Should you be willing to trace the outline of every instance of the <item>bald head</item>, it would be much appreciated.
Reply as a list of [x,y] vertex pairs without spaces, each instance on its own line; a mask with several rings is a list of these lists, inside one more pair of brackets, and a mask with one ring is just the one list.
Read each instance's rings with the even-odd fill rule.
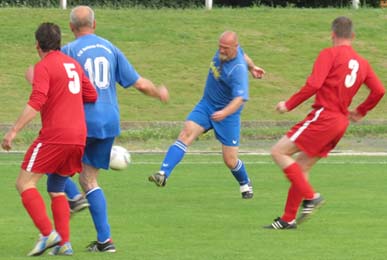
[[70,25],[72,30],[75,31],[90,30],[90,29],[94,30],[95,28],[95,21],[94,12],[90,7],[86,6],[78,6],[74,8],[73,8],[70,14]]
[[238,45],[238,37],[236,33],[232,31],[226,31],[222,33],[219,39],[219,43],[220,42],[227,45]]
[[221,34],[221,35],[219,39],[219,57],[221,61],[227,61],[232,59],[236,57],[237,56],[238,38],[237,34],[234,32],[230,31],[226,31]]

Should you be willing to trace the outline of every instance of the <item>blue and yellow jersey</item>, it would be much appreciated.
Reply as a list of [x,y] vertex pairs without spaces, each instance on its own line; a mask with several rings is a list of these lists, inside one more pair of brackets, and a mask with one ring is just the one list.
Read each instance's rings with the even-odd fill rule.
[[[219,51],[217,51],[211,62],[203,97],[207,102],[218,110],[223,108],[229,104],[235,97],[242,97],[246,102],[249,96],[248,89],[248,68],[244,57],[244,53],[241,47],[238,45],[237,55],[235,58],[226,62],[221,62],[219,55]],[[239,112],[242,110],[243,106],[237,111]]]

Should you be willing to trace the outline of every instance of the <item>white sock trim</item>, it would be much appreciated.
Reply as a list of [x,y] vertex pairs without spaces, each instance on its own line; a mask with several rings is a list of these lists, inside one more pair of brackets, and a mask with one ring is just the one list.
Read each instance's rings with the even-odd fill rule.
[[100,187],[96,187],[92,189],[87,192],[86,195],[87,196],[93,192],[99,189],[102,189]]
[[240,192],[242,193],[250,190],[250,186],[249,188],[248,184],[244,184],[246,185],[241,185],[240,188]]

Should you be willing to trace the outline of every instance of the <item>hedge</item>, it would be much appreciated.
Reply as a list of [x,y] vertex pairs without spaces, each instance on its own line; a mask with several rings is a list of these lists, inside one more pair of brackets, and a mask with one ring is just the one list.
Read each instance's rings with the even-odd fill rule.
[[[66,4],[70,7],[82,4],[91,6],[120,8],[131,7],[160,8],[191,8],[204,7],[205,3],[205,0],[68,0]],[[213,7],[246,7],[259,6],[282,7],[313,8],[336,7],[347,7],[352,4],[352,0],[213,0]],[[0,0],[0,7],[59,7],[59,0]],[[360,0],[362,6],[373,7],[380,7],[380,0]]]

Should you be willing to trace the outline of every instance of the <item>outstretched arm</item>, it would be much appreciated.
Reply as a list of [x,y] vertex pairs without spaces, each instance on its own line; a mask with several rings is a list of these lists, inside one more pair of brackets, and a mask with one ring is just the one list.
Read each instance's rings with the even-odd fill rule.
[[3,149],[9,151],[12,147],[12,142],[15,137],[16,137],[17,133],[35,117],[38,112],[38,111],[34,109],[34,108],[27,104],[24,110],[17,120],[11,128],[4,136],[2,142],[2,147]]
[[252,59],[251,59],[245,52],[244,57],[247,63],[248,67],[249,70],[252,76],[257,79],[261,79],[265,73],[265,71],[261,68],[255,65]]
[[145,94],[145,95],[157,98],[162,102],[164,103],[168,102],[169,98],[169,93],[167,88],[163,85],[156,87],[153,83],[153,82],[145,78],[140,77],[135,83],[134,86],[135,88]]

